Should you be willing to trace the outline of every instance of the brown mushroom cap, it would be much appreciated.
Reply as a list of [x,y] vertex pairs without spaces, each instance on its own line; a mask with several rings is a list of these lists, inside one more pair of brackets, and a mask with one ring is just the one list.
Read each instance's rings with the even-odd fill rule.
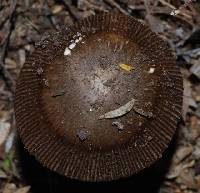
[[30,153],[46,167],[67,177],[87,181],[108,181],[132,175],[149,166],[162,156],[163,152],[167,147],[176,129],[178,120],[181,114],[183,89],[181,74],[166,43],[148,28],[134,18],[118,14],[101,14],[103,15],[92,16],[81,21],[69,28],[65,28],[48,36],[38,43],[34,52],[28,59],[23,67],[17,83],[15,103],[16,123],[23,142]]

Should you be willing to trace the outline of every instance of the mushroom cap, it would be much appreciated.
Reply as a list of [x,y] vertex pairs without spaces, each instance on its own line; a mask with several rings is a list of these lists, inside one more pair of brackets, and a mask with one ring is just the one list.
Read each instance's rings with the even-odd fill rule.
[[27,60],[21,71],[16,87],[15,108],[16,123],[19,133],[26,148],[41,163],[48,168],[70,178],[86,181],[108,181],[132,175],[149,166],[161,157],[163,152],[168,146],[177,126],[178,121],[181,115],[183,88],[182,76],[166,43],[147,27],[134,18],[120,14],[105,13],[103,14],[89,17],[68,28],[64,28],[47,36],[37,44],[34,52]]

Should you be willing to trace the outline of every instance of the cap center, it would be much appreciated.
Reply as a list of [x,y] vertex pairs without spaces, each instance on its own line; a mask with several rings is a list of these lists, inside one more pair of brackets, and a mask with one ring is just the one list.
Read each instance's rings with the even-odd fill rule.
[[[82,42],[79,42],[69,55],[62,54],[62,56],[56,58],[54,62],[46,69],[46,79],[48,79],[49,84],[48,88],[44,88],[41,94],[46,112],[50,117],[52,128],[58,132],[67,142],[89,148],[108,149],[114,146],[128,143],[131,138],[132,140],[147,118],[145,118],[135,113],[128,105],[132,105],[131,101],[136,99],[140,96],[144,81],[141,77],[140,60],[145,57],[134,43],[124,37],[111,33],[102,33],[93,35]],[[115,110],[118,114],[108,118],[103,115]],[[122,109],[126,107],[128,109]]]

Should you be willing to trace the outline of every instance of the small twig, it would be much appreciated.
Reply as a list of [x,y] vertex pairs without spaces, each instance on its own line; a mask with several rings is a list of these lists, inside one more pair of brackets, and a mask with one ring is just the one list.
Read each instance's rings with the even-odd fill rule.
[[41,33],[38,27],[32,22],[30,18],[26,16],[25,18],[28,23],[32,29],[34,29],[38,34],[42,34]]
[[[155,7],[152,9],[152,15],[158,14],[165,15],[170,15],[170,9],[169,11],[170,7],[169,9],[163,8],[164,9],[159,8],[159,9]],[[188,20],[187,15],[186,17],[182,17],[185,15],[181,13],[181,15],[177,15],[173,16],[180,20],[185,22],[191,26],[194,27],[194,26],[193,22],[192,24],[191,21]]]
[[99,4],[100,5],[94,3],[98,3],[96,2],[92,2],[94,1],[90,2],[92,1],[86,1],[84,2],[87,6],[88,7],[93,10],[101,12],[107,12],[108,10],[106,8]]
[[151,15],[151,10],[150,12],[149,4],[147,0],[143,0],[144,2],[145,7],[147,14],[147,15]]
[[182,52],[177,55],[188,55],[188,56],[200,53],[200,48],[197,48],[183,52]]
[[159,2],[166,6],[171,8],[172,9],[176,9],[176,7],[169,3],[164,0],[159,0]]
[[115,7],[121,12],[126,15],[130,15],[129,12],[122,8],[118,3],[113,0],[104,0],[105,2],[106,3],[113,7]]
[[54,29],[58,30],[59,28],[56,24],[55,20],[52,14],[49,4],[47,0],[45,0],[45,5],[47,13],[45,13],[45,14],[49,21],[51,25]]
[[71,1],[67,0],[62,0],[63,3],[66,8],[71,16],[77,21],[81,18],[80,17],[76,12],[72,6],[71,3]]
[[13,89],[14,81],[8,70],[6,69],[5,64],[5,59],[7,55],[10,39],[11,34],[15,26],[15,20],[16,4],[17,4],[16,0],[13,0],[11,6],[11,13],[9,19],[9,27],[7,36],[5,38],[3,46],[1,55],[0,56],[0,73],[2,76],[8,89],[13,93],[14,93],[14,87]]
[[1,29],[9,18],[9,16],[6,16],[0,24],[0,29]]
[[[163,0],[159,0],[159,2],[168,7],[172,9],[171,13],[169,14],[175,16],[180,12],[184,17],[189,18],[191,17],[187,14],[183,12],[181,12],[182,8],[186,6],[182,6],[177,9],[176,7],[169,3]],[[173,12],[175,12],[178,11],[178,13],[177,14]]]

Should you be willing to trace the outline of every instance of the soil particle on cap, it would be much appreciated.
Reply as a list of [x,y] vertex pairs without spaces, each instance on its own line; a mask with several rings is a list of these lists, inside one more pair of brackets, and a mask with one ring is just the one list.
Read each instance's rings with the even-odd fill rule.
[[40,66],[39,69],[38,67],[36,71],[38,75],[41,75],[43,72],[43,70]]
[[103,83],[104,86],[111,87],[112,85],[113,83],[114,85],[115,80],[111,79],[109,80],[108,80],[104,82]]
[[61,96],[62,96],[67,92],[65,91],[59,91],[61,92],[57,92],[51,95],[51,96],[55,98]]
[[79,130],[77,131],[77,135],[79,139],[79,140],[83,142],[84,140],[85,142],[86,138],[87,140],[90,134],[90,132],[89,131]]
[[[92,111],[94,111],[100,109],[102,107],[102,102],[100,101],[97,102],[96,100],[94,103],[90,104],[91,107],[89,108],[92,109]],[[91,110],[90,111],[91,111]]]
[[71,49],[75,48],[76,44],[77,43],[73,43],[69,45],[69,49],[73,50]]
[[49,83],[47,79],[43,78],[42,80],[43,84],[47,87],[49,87]]
[[113,123],[112,121],[112,126],[116,126],[118,130],[118,131],[122,131],[124,129],[124,125],[119,121],[114,121]]
[[155,70],[156,69],[151,67],[148,72],[149,74],[153,74]]
[[152,118],[153,117],[153,113],[151,112],[146,112],[142,109],[134,107],[134,111],[139,114],[143,116],[148,118]]
[[67,47],[64,52],[64,55],[71,55],[71,50]]
[[67,47],[66,48],[64,52],[64,54],[65,56],[70,55],[71,55],[71,51],[76,47],[77,43],[81,42],[84,36],[85,35],[81,36],[81,33],[77,32],[78,33],[74,35],[72,40],[70,40],[71,44]]
[[148,136],[147,139],[148,142],[152,140],[154,138],[152,136]]
[[139,121],[138,126],[142,126],[142,122],[140,122]]

